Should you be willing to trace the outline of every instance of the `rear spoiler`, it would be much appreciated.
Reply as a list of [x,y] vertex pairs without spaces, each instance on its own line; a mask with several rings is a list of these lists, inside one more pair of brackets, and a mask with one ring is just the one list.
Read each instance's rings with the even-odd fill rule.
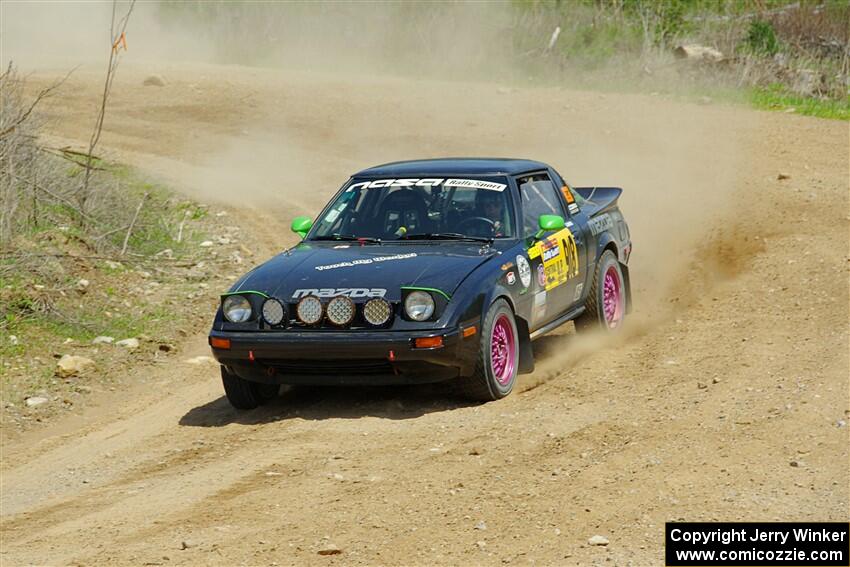
[[618,199],[623,192],[622,188],[616,187],[573,187],[572,190],[580,196],[579,204],[584,212],[591,217],[616,208]]

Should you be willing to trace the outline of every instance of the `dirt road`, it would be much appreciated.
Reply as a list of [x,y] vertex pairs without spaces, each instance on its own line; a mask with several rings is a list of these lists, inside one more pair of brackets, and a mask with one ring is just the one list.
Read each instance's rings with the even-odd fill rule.
[[[622,208],[632,224],[636,311],[629,332],[615,341],[579,340],[570,329],[536,343],[539,371],[520,379],[519,391],[504,401],[477,406],[460,404],[432,388],[295,390],[257,412],[236,413],[223,398],[216,367],[181,366],[136,372],[138,386],[77,417],[7,441],[2,458],[2,564],[558,564],[662,564],[664,524],[670,520],[847,520],[850,503],[848,365],[848,124],[713,105],[684,104],[662,96],[601,94],[561,89],[314,75],[231,67],[121,68],[102,143],[106,155],[133,163],[199,199],[227,206],[261,258],[294,242],[286,227],[293,214],[315,211],[354,169],[397,159],[449,155],[505,155],[553,162],[573,184],[614,184],[626,187]],[[98,73],[81,69],[48,108],[54,138],[76,143],[87,138],[99,85]],[[189,355],[207,353],[203,331],[180,347]],[[142,87],[149,72],[162,73],[166,87]],[[587,546],[588,537],[599,534],[611,540],[607,547]],[[33,88],[55,76],[44,72],[32,77]],[[317,555],[332,543],[341,554]]]

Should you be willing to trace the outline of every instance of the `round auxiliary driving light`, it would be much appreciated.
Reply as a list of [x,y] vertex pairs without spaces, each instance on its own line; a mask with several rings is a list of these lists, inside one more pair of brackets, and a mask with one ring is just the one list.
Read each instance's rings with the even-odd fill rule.
[[298,320],[305,324],[313,325],[318,323],[322,318],[323,308],[321,301],[316,296],[306,296],[299,301],[296,308],[296,313]]
[[406,298],[404,303],[406,312],[409,317],[415,321],[424,321],[428,319],[433,315],[435,308],[435,304],[434,300],[430,294],[424,291],[412,291]]
[[330,322],[338,326],[343,326],[348,324],[354,319],[355,311],[355,306],[353,302],[350,298],[343,296],[339,296],[332,299],[327,305],[326,314]]
[[374,298],[365,303],[363,311],[364,317],[368,323],[374,326],[379,326],[385,324],[389,319],[392,313],[392,308],[389,302],[380,298]]
[[222,310],[224,315],[227,320],[233,323],[241,323],[246,321],[251,317],[252,311],[251,305],[248,299],[242,295],[230,295],[225,297],[222,303]]
[[262,309],[262,315],[264,320],[270,325],[275,326],[280,324],[284,318],[284,308],[280,301],[274,298],[267,298],[263,304]]

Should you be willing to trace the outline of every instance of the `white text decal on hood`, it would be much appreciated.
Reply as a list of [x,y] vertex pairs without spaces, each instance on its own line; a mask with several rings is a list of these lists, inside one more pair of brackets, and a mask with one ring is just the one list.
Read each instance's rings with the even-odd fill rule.
[[388,256],[379,256],[372,258],[357,259],[328,265],[315,266],[316,270],[321,271],[347,267],[352,267],[358,265],[368,265],[381,262],[407,259],[416,257],[417,253],[410,253],[406,254],[400,254]]

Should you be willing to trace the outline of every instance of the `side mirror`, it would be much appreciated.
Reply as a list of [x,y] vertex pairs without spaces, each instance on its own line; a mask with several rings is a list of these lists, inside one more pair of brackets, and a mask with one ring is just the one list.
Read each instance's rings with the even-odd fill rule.
[[539,238],[546,232],[556,231],[565,228],[565,222],[564,218],[558,215],[541,215],[538,220],[539,230],[536,237]]
[[309,217],[305,216],[299,216],[294,218],[291,224],[291,230],[295,233],[299,235],[302,239],[306,237],[307,234],[312,227],[312,221]]

